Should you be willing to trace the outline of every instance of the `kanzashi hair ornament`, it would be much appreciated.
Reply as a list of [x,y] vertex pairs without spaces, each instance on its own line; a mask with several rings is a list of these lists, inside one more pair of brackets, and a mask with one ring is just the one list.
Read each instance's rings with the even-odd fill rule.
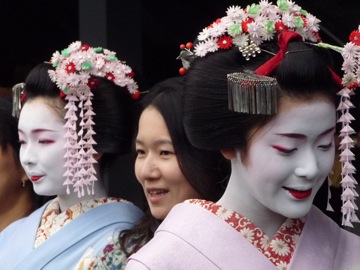
[[248,5],[245,9],[238,6],[232,6],[228,8],[225,16],[217,20],[203,30],[197,37],[197,41],[194,47],[183,45],[180,46],[181,51],[178,59],[182,60],[183,66],[179,71],[181,75],[185,74],[192,60],[197,57],[203,57],[210,53],[222,50],[226,50],[236,46],[242,54],[247,60],[261,52],[260,46],[263,42],[271,40],[279,33],[285,30],[296,32],[302,39],[316,43],[321,41],[318,33],[320,20],[300,7],[300,6],[289,0],[278,0],[276,5],[270,3],[266,0],[262,0],[257,4]]
[[49,70],[49,74],[51,79],[59,88],[67,103],[65,106],[66,113],[65,117],[66,123],[64,126],[66,129],[66,144],[65,165],[66,171],[64,175],[66,179],[64,183],[67,187],[67,193],[70,193],[69,186],[72,185],[79,197],[84,196],[86,188],[88,194],[94,194],[94,183],[97,179],[94,163],[97,163],[93,156],[96,152],[93,147],[96,143],[93,137],[95,133],[93,129],[94,125],[93,116],[95,113],[92,106],[92,99],[93,95],[92,90],[96,88],[99,82],[97,77],[102,77],[111,81],[115,84],[121,87],[126,87],[130,94],[135,96],[139,96],[138,86],[133,77],[133,73],[131,68],[123,62],[117,59],[115,53],[106,49],[98,48],[93,48],[78,41],[70,43],[69,47],[60,52],[56,51],[53,55],[50,62],[53,66],[55,70]]
[[239,113],[262,114],[271,115],[277,112],[277,82],[275,78],[264,76],[260,76],[249,71],[247,72],[242,72],[232,73],[227,75],[228,83],[229,109]]
[[355,156],[352,150],[355,143],[352,137],[355,133],[354,129],[351,126],[351,122],[355,119],[350,113],[350,109],[355,107],[354,106],[351,101],[351,96],[355,94],[355,89],[359,87],[360,79],[360,26],[350,34],[349,41],[342,50],[342,55],[344,59],[342,70],[344,70],[344,74],[342,81],[344,88],[338,93],[341,98],[340,103],[337,110],[341,112],[341,117],[337,120],[343,125],[340,134],[341,141],[340,144],[340,150],[341,173],[342,179],[341,183],[343,191],[341,198],[343,203],[342,208],[343,218],[342,223],[343,225],[353,227],[352,222],[360,222],[360,221],[356,214],[357,207],[355,201],[356,197],[358,197],[355,186],[357,182],[354,176],[356,170],[353,164],[355,161]]
[[22,109],[22,103],[24,95],[25,84],[23,83],[19,83],[15,85],[14,85],[12,89],[12,103],[13,101],[12,108],[12,116],[18,118],[19,118],[21,109]]

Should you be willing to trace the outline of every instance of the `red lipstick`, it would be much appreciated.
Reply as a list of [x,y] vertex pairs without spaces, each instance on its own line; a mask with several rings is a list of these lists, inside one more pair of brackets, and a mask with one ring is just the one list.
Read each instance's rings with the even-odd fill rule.
[[312,189],[306,190],[298,190],[287,188],[284,187],[284,189],[288,191],[294,198],[301,200],[308,199],[306,198],[310,197],[311,193],[312,193]]
[[36,182],[41,178],[43,177],[41,176],[32,176],[31,179],[32,182]]

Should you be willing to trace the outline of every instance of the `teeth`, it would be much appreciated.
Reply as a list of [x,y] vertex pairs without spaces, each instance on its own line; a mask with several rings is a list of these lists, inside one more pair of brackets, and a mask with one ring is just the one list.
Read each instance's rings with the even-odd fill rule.
[[152,195],[158,195],[168,193],[165,191],[150,191],[149,194]]

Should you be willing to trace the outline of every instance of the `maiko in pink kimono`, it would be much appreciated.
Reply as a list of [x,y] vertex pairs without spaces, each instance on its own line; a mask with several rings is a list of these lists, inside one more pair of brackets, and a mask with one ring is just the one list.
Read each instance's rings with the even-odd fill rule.
[[[216,202],[192,199],[174,207],[157,230],[153,239],[129,259],[126,269],[289,269],[293,270],[316,269],[360,269],[360,238],[344,230],[313,205],[314,197],[332,169],[335,151],[334,134],[338,131],[342,137],[343,161],[343,225],[351,226],[352,222],[358,221],[354,211],[354,179],[351,168],[352,159],[349,121],[349,93],[351,87],[331,70],[329,55],[325,48],[319,48],[318,19],[291,1],[283,0],[274,5],[265,1],[243,8],[232,6],[227,11],[227,15],[203,30],[199,35],[194,50],[190,45],[179,55],[186,70],[184,109],[184,125],[190,141],[198,148],[221,151],[224,157],[231,160],[232,173],[224,195]],[[339,120],[344,125],[339,132],[335,123]],[[342,116],[337,120],[336,112],[338,108]],[[338,92],[341,99],[340,107],[336,98]]]

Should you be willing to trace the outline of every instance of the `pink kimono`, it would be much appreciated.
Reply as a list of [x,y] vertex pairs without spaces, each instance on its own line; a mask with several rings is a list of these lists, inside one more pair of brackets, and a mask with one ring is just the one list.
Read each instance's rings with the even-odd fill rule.
[[[223,220],[204,208],[194,204],[182,203],[174,207],[158,229],[153,239],[139,251],[130,257],[126,269],[134,269],[138,270],[145,269],[185,269],[189,270],[194,269],[242,269],[271,270],[282,269],[277,267],[260,251],[237,231]],[[341,229],[329,218],[315,207],[312,208],[307,217],[288,269],[295,270],[313,269],[354,270],[360,269],[360,237]]]

